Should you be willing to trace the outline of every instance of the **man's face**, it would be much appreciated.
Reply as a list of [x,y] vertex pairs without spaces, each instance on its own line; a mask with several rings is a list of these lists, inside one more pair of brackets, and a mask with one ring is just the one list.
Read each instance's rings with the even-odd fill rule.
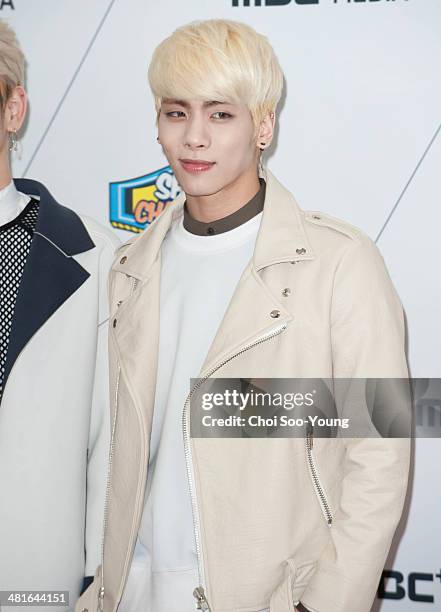
[[247,105],[222,102],[196,100],[182,101],[174,100],[162,100],[158,124],[158,135],[165,154],[181,187],[187,195],[196,196],[210,195],[218,192],[235,181],[246,172],[257,172],[258,150],[254,136],[254,125]]

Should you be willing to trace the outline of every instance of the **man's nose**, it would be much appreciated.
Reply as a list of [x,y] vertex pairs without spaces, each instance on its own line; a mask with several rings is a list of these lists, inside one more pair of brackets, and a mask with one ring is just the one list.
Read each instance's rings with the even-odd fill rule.
[[199,118],[193,118],[188,121],[186,130],[185,134],[185,138],[184,145],[187,147],[194,148],[207,147],[210,143],[210,138],[209,133],[207,127],[204,122]]

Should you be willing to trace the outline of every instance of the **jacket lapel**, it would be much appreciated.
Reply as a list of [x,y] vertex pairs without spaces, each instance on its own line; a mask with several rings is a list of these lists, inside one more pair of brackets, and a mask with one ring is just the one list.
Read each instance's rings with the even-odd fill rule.
[[282,186],[268,169],[262,169],[261,174],[266,181],[266,192],[261,224],[257,235],[253,257],[244,271],[237,285],[223,319],[205,359],[198,377],[201,377],[223,360],[277,327],[292,320],[293,316],[275,296],[263,278],[261,271],[269,266],[288,261],[312,260],[315,256],[305,232],[301,218],[301,212],[292,194]]
[[46,188],[38,182],[27,179],[13,179],[18,190],[29,195],[38,197],[40,201],[39,213],[34,234],[20,284],[16,302],[11,330],[4,376],[4,385],[19,354],[34,335],[64,302],[85,282],[90,275],[72,256],[89,250],[95,246],[80,218],[71,210],[57,203]]
[[[290,321],[293,317],[277,299],[270,292],[250,262],[244,271],[238,283],[225,313],[222,321],[213,340],[197,378],[201,378],[218,364],[231,355],[239,351],[245,346],[252,343],[283,323]],[[277,310],[277,318],[273,317]]]

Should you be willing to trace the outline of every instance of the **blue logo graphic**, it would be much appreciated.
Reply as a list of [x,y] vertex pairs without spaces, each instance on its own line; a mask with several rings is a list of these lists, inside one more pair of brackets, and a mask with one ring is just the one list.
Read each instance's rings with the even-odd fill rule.
[[165,208],[179,196],[181,190],[170,166],[167,166],[143,176],[118,182],[110,183],[110,221],[112,226],[121,229],[134,232],[141,232],[157,218]]

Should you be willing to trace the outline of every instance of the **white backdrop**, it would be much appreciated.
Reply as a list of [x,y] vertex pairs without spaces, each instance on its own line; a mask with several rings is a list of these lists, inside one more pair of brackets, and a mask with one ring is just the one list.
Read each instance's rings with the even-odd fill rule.
[[[0,0],[0,15],[14,26],[28,59],[29,120],[22,141],[22,157],[13,159],[14,176],[24,175],[45,182],[58,200],[109,225],[109,184],[148,175],[168,165],[156,141],[153,102],[145,76],[153,48],[177,26],[195,19],[225,17],[246,21],[270,38],[286,75],[286,90],[279,114],[279,128],[267,162],[282,182],[292,190],[302,208],[327,211],[364,229],[379,245],[406,310],[409,335],[409,358],[413,377],[441,377],[439,346],[441,336],[440,241],[441,206],[441,0],[266,0],[245,2],[229,0],[63,0]],[[379,600],[372,610],[404,612],[441,609],[441,529],[439,520],[441,449],[439,440],[417,440],[413,483],[408,495],[408,510],[386,568],[396,573],[387,585],[388,592],[397,593],[397,599]],[[134,235],[128,231],[114,229],[124,241]],[[154,185],[138,195],[153,199]],[[421,601],[423,595],[434,601]]]

